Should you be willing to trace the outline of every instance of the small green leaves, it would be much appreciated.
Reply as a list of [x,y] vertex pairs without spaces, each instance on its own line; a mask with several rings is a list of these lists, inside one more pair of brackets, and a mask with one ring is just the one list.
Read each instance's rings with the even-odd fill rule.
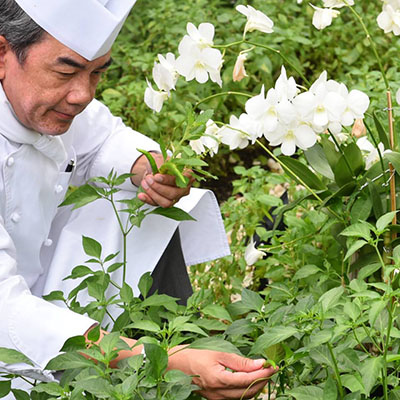
[[91,237],[82,236],[82,242],[83,248],[86,254],[97,259],[101,259],[101,254],[102,248],[101,244],[94,239],[90,238]]
[[276,326],[274,327],[266,328],[266,332],[257,338],[256,342],[254,344],[251,349],[251,354],[263,354],[265,350],[274,345],[280,343],[296,334],[299,331],[295,328],[290,326]]
[[30,359],[17,350],[0,347],[0,361],[6,364],[13,364],[24,363],[29,365],[33,365],[33,363],[29,360]]
[[100,199],[102,196],[98,192],[92,185],[87,184],[82,186],[81,186],[74,190],[60,205],[60,207],[74,204],[73,210],[79,208],[96,200]]
[[159,215],[178,221],[195,221],[195,218],[194,218],[189,214],[183,210],[177,207],[173,207],[167,208],[157,207],[148,214],[152,214]]

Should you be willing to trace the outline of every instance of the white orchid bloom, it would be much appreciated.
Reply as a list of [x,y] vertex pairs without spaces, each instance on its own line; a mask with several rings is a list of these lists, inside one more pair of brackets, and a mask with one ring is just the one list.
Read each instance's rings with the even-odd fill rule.
[[238,119],[235,115],[231,115],[229,125],[222,127],[219,132],[220,137],[223,144],[229,145],[230,150],[233,150],[237,148],[242,149],[246,147],[249,143],[252,138],[250,133],[247,131],[248,127],[245,123],[247,117],[246,114],[242,114]]
[[171,52],[167,53],[165,57],[163,55],[159,54],[158,55],[159,62],[162,66],[165,69],[169,72],[170,78],[169,78],[173,84],[172,83],[172,88],[175,89],[175,85],[179,75],[176,69],[176,62],[175,55]]
[[377,19],[378,26],[386,33],[394,32],[392,33],[397,36],[400,35],[400,8],[394,7],[389,4],[385,4],[382,11],[378,16]]
[[252,237],[250,241],[245,250],[245,255],[244,257],[247,265],[252,265],[256,263],[256,262],[264,257],[266,253],[264,251],[256,249],[255,245],[253,237]]
[[271,146],[277,146],[281,145],[281,150],[284,155],[290,156],[294,154],[297,146],[298,147],[305,150],[313,146],[317,140],[317,136],[313,129],[308,124],[297,121],[293,121],[291,124],[285,125],[281,124],[275,132],[265,135]]
[[194,152],[199,155],[203,153],[208,149],[211,156],[217,154],[219,146],[220,141],[220,137],[219,133],[220,129],[213,120],[209,119],[206,124],[206,129],[204,135],[198,139],[189,141],[189,144]]
[[246,102],[245,107],[246,112],[249,117],[253,120],[257,127],[257,135],[258,137],[267,132],[271,132],[275,130],[278,124],[278,112],[277,108],[279,99],[276,90],[272,88],[268,91],[266,97],[264,93],[265,89],[263,84],[260,94],[251,98]]
[[152,74],[154,81],[159,89],[165,91],[169,93],[171,90],[175,89],[175,85],[176,81],[175,76],[171,74],[169,70],[165,68],[162,64],[158,63],[155,63],[152,72]]
[[338,0],[323,0],[323,3],[324,7],[329,8],[339,8],[343,7],[347,5],[352,6],[354,5],[354,0],[347,0],[346,3],[344,1]]
[[279,100],[285,99],[290,101],[298,94],[299,90],[295,81],[294,77],[287,78],[286,69],[282,66],[280,75],[275,84],[275,89],[278,95]]
[[318,30],[321,30],[331,25],[333,18],[335,18],[341,13],[337,10],[336,10],[329,8],[323,8],[317,7],[311,4],[310,5],[315,9],[314,13],[312,23]]
[[200,83],[205,83],[209,78],[220,86],[222,86],[222,81],[220,75],[220,71],[222,66],[223,60],[221,52],[217,49],[209,48],[200,49],[196,46],[180,47],[180,55],[176,61],[176,68],[179,74],[185,77],[186,81],[190,81],[194,79]]
[[205,153],[206,149],[202,140],[199,138],[200,139],[191,140],[189,141],[189,145],[196,154],[199,155]]
[[396,101],[400,106],[400,87],[396,92],[395,98],[396,96]]
[[365,156],[365,160],[366,168],[367,170],[372,167],[372,165],[379,161],[380,157],[379,158],[379,152],[380,152],[382,156],[386,153],[391,151],[389,150],[385,150],[384,147],[383,143],[379,143],[378,145],[378,149],[370,142],[366,136],[362,136],[364,137],[359,138],[356,143],[364,155]]
[[145,91],[144,100],[146,105],[150,108],[156,112],[160,112],[163,106],[164,101],[168,99],[169,96],[167,92],[163,91],[158,91],[154,90],[150,82],[146,79],[147,81],[148,86]]
[[247,22],[245,26],[244,35],[247,32],[251,32],[257,30],[266,33],[272,33],[274,24],[272,20],[265,14],[249,5],[247,6],[241,5],[236,6],[236,10],[247,17]]
[[[188,35],[185,35],[181,42],[180,47],[183,42],[185,46],[190,45],[194,45],[201,49],[209,48],[213,46],[213,40],[215,32],[214,24],[209,23],[201,23],[197,29],[194,24],[189,22],[186,27]],[[180,48],[179,50],[180,54],[181,52]]]

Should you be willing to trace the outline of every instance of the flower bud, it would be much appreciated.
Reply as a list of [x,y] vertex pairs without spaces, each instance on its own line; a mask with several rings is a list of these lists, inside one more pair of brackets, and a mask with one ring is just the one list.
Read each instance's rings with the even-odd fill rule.
[[248,76],[245,70],[244,63],[247,58],[247,54],[245,53],[240,53],[237,58],[233,71],[233,81],[241,81],[243,78]]
[[356,120],[352,128],[352,135],[357,138],[359,138],[366,135],[366,128],[363,122],[363,119],[356,119]]

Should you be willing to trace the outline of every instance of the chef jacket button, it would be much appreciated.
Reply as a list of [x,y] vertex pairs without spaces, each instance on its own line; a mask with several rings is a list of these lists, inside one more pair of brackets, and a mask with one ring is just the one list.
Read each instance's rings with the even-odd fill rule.
[[63,187],[62,185],[56,185],[55,188],[55,192],[58,194],[62,192],[64,188]]
[[19,213],[15,212],[14,211],[11,215],[11,220],[15,223],[19,222],[19,221],[21,217],[21,215]]
[[48,239],[45,240],[43,244],[45,245],[43,246],[50,247],[53,243],[53,241],[52,240],[48,238]]
[[13,157],[9,157],[7,160],[7,166],[11,167],[14,163],[15,161]]

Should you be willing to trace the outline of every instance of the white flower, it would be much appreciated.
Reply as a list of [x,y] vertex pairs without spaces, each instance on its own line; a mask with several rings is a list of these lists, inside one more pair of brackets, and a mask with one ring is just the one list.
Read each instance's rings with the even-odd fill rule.
[[240,53],[237,58],[233,71],[233,81],[241,81],[243,78],[248,76],[245,70],[244,63],[245,62],[247,58],[247,54],[245,53]]
[[179,76],[175,64],[176,64],[175,55],[171,53],[167,53],[165,58],[162,54],[158,54],[159,63],[155,63],[153,70],[153,78],[159,89],[165,91],[169,93],[172,88],[174,91],[176,82]]
[[276,90],[272,88],[268,91],[265,97],[264,90],[264,84],[261,89],[261,93],[258,95],[253,97],[246,102],[245,107],[246,112],[248,115],[254,122],[256,126],[256,136],[258,137],[267,132],[271,132],[275,130],[278,124],[278,112],[277,108],[278,104],[278,96]]
[[217,49],[209,48],[200,49],[195,46],[190,46],[192,47],[180,48],[180,55],[176,61],[176,66],[178,73],[185,77],[186,81],[190,81],[194,79],[200,83],[205,83],[209,78],[220,86],[222,86],[222,81],[220,76],[220,72],[223,61],[221,52]]
[[145,91],[144,100],[146,105],[153,110],[157,112],[160,112],[163,106],[164,101],[168,99],[168,93],[164,91],[157,91],[153,89],[151,84],[146,78],[148,86]]
[[396,101],[400,106],[400,88],[399,88],[396,93],[395,98],[396,96]]
[[204,153],[208,148],[211,156],[215,155],[218,151],[220,139],[220,135],[219,133],[220,129],[213,120],[209,119],[206,124],[206,129],[204,135],[198,139],[189,141],[189,144],[194,151],[197,155]]
[[391,6],[393,5],[387,4],[383,6],[383,11],[378,15],[377,20],[378,26],[382,29],[387,33],[393,32],[394,35],[400,35],[400,9]]
[[323,0],[323,3],[324,7],[340,8],[347,5],[352,6],[354,5],[354,0],[347,0],[346,3],[340,0]]
[[385,150],[384,147],[383,143],[379,143],[378,145],[378,149],[374,147],[374,145],[370,142],[366,136],[359,138],[356,143],[365,156],[366,169],[368,169],[379,160],[379,153],[380,152],[382,156],[385,152],[390,152],[390,150]]
[[290,101],[296,96],[299,91],[296,84],[295,80],[293,77],[287,78],[286,70],[285,70],[284,66],[282,66],[281,71],[281,73],[275,84],[275,89],[278,95],[279,101],[283,99],[289,100]]
[[329,8],[323,8],[317,7],[311,4],[310,5],[315,9],[314,13],[312,23],[317,29],[321,30],[328,26],[332,24],[332,19],[337,17],[340,13],[339,11]]
[[294,154],[297,146],[298,147],[305,150],[313,146],[316,142],[317,136],[313,129],[307,124],[297,121],[293,121],[291,124],[285,125],[281,124],[276,131],[265,135],[272,146],[276,146],[281,145],[281,150],[284,155],[290,156]]
[[230,150],[233,150],[237,148],[242,149],[246,147],[249,143],[251,139],[251,136],[246,129],[248,128],[245,123],[246,119],[246,114],[242,114],[238,119],[235,115],[231,115],[229,125],[225,125],[224,127],[220,128],[219,135],[223,144],[229,145]]
[[192,23],[187,23],[187,31],[189,35],[185,35],[181,41],[178,48],[180,56],[176,59],[175,67],[179,74],[185,77],[187,81],[195,79],[200,83],[205,83],[209,78],[220,86],[222,86],[222,81],[220,76],[220,72],[223,62],[222,54],[219,50],[211,48],[213,44],[214,26],[209,23],[201,23],[197,29]]
[[260,11],[255,9],[251,6],[237,5],[236,10],[247,17],[247,22],[245,26],[244,35],[247,32],[251,32],[257,30],[266,33],[272,33],[274,24],[272,20],[266,15]]
[[244,257],[247,265],[251,265],[255,264],[258,260],[264,257],[266,253],[264,251],[256,249],[254,241],[252,237],[250,241],[245,250],[245,255]]

